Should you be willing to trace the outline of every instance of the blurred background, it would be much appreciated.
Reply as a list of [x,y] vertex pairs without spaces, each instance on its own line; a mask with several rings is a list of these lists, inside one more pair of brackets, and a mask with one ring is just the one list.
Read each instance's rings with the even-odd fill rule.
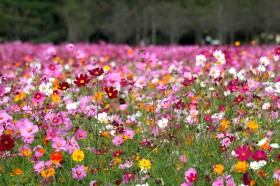
[[196,44],[202,45],[213,44],[238,44],[239,41],[243,44],[271,44],[280,43],[280,0],[0,0],[0,42],[5,42],[17,40],[35,42],[33,43],[46,42],[62,43],[65,42],[96,42],[103,41],[113,43],[124,43],[132,45],[146,45],[181,44],[185,45]]

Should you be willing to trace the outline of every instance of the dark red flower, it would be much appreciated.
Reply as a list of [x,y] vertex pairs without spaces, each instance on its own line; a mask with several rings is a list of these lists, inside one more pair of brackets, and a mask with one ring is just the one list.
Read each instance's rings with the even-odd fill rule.
[[58,89],[63,91],[69,89],[70,88],[70,84],[67,82],[63,82],[59,84]]
[[257,150],[256,152],[252,154],[252,158],[256,161],[263,160],[267,161],[267,158],[265,152],[260,150]]
[[5,150],[9,151],[15,146],[14,141],[9,135],[3,135],[1,136],[0,137],[0,152],[5,151]]
[[122,151],[120,150],[115,150],[117,151],[113,152],[113,156],[116,157],[120,156],[122,153]]
[[234,101],[239,104],[241,102],[244,100],[244,96],[243,98],[240,94],[238,97],[236,97]]
[[122,98],[120,98],[119,101],[120,104],[126,104],[126,101]]
[[96,68],[95,68],[91,70],[89,70],[90,75],[93,76],[98,77],[96,76],[101,76],[104,72],[103,68],[98,67]]
[[117,180],[115,181],[116,185],[120,185],[121,184],[121,180]]
[[250,181],[252,180],[251,176],[248,172],[244,174],[243,173],[243,178],[242,178],[244,185],[250,185]]
[[237,146],[237,148],[235,152],[237,155],[236,157],[241,161],[245,161],[249,159],[252,153],[250,149],[250,147],[248,147],[245,145],[244,144],[241,148],[241,146]]
[[114,90],[114,88],[112,87],[108,87],[110,88],[105,87],[105,89],[104,89],[110,99],[112,99],[117,98],[118,90]]
[[74,82],[78,87],[85,86],[90,80],[87,74],[80,74],[80,78],[79,76],[77,76],[75,81]]
[[280,47],[276,47],[274,50],[274,54],[277,55],[279,55],[280,57]]

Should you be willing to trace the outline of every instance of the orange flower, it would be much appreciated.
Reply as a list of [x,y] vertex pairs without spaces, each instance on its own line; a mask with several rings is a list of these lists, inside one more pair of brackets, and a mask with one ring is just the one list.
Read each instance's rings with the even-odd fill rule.
[[62,157],[63,155],[59,152],[52,152],[52,154],[50,158],[51,160],[55,162],[55,164],[60,162],[64,159]]
[[13,170],[10,174],[10,176],[19,175],[23,174],[23,171],[21,169],[17,168]]

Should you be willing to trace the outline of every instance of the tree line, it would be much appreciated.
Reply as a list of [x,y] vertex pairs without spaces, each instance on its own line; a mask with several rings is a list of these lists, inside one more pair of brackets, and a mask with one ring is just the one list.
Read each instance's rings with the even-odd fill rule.
[[280,0],[233,0],[0,0],[0,41],[7,41],[18,40],[36,42],[52,42],[56,43],[67,42],[77,42],[81,41],[88,42],[96,42],[100,40],[113,43],[126,43],[134,45],[138,44],[142,42],[148,44],[207,44],[206,36],[211,39],[217,39],[220,44],[232,44],[237,40],[247,43],[254,40],[262,44],[267,44],[274,43],[276,37],[280,31]]

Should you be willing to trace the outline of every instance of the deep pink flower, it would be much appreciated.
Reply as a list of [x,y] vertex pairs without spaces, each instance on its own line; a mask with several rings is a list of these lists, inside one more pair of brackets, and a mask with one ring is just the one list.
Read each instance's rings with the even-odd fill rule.
[[82,130],[81,131],[80,129],[76,131],[75,135],[78,140],[84,139],[85,138],[87,134],[86,131]]
[[276,47],[274,50],[274,54],[280,56],[280,47]]
[[237,150],[236,148],[235,152],[237,155],[236,157],[241,161],[245,161],[249,159],[252,153],[250,149],[250,147],[248,147],[245,145],[244,144],[241,148],[241,146],[237,146]]
[[260,150],[257,150],[256,152],[252,154],[252,158],[257,161],[262,160],[268,161],[267,160],[267,158],[265,152]]
[[198,180],[197,173],[195,169],[193,168],[189,168],[185,173],[185,179],[187,183],[190,182],[194,182]]
[[128,172],[124,174],[123,179],[123,183],[126,184],[131,182],[135,179],[135,175],[132,173],[130,172]]

